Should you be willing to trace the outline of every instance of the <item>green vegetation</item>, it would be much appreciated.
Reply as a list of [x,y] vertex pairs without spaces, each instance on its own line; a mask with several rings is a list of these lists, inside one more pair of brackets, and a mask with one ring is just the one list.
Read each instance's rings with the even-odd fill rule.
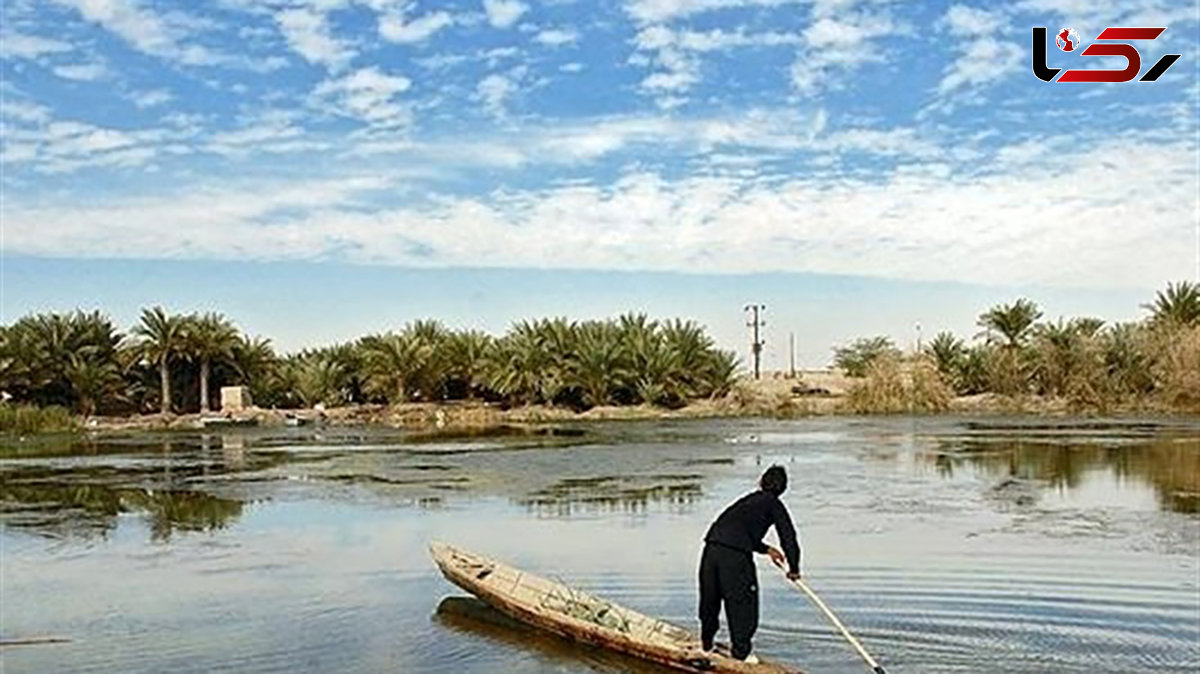
[[998,305],[981,314],[977,324],[983,329],[973,345],[948,332],[940,333],[918,354],[904,358],[886,338],[863,339],[835,351],[835,361],[848,375],[860,379],[851,386],[846,404],[852,411],[881,413],[940,410],[949,404],[945,389],[959,395],[990,393],[1011,397],[1032,396],[1066,401],[1073,408],[1106,411],[1117,405],[1153,400],[1174,409],[1189,410],[1200,408],[1200,286],[1186,281],[1168,285],[1147,308],[1152,314],[1142,322],[1107,325],[1101,319],[1089,317],[1039,322],[1043,312],[1034,302],[1023,298],[1009,304]]
[[654,321],[642,315],[626,315],[615,320],[574,322],[563,318],[520,322],[499,338],[476,331],[454,331],[433,320],[414,321],[401,330],[366,336],[352,342],[278,356],[267,339],[244,336],[231,321],[218,313],[179,315],[156,307],[144,310],[139,322],[127,336],[99,312],[30,315],[0,329],[0,389],[21,406],[6,408],[4,428],[57,427],[66,410],[45,413],[44,424],[30,417],[38,407],[56,405],[82,414],[209,411],[218,386],[248,385],[257,404],[267,407],[482,400],[510,405],[547,404],[582,409],[603,405],[650,404],[675,408],[692,399],[723,395],[735,379],[736,361],[734,354],[717,349],[701,327],[690,321]]
[[58,406],[39,407],[29,404],[18,404],[0,403],[0,433],[11,433],[21,435],[43,432],[69,431],[75,429],[75,420],[68,409]]
[[[402,328],[339,344],[280,356],[265,338],[247,336],[222,314],[174,314],[156,306],[144,311],[129,333],[123,333],[105,314],[81,311],[28,315],[0,329],[0,432],[25,433],[76,427],[71,415],[204,412],[215,406],[214,392],[223,385],[246,385],[260,407],[286,408],[463,400],[491,402],[504,406],[547,405],[579,410],[602,406],[650,405],[676,409],[694,400],[720,398],[730,414],[798,409],[786,392],[765,399],[748,383],[735,389],[736,356],[718,348],[698,324],[679,320],[658,321],[632,314],[605,321],[572,321],[562,318],[520,321],[499,337],[472,330],[456,331],[432,320],[413,321]],[[1018,402],[1029,396],[1065,403],[1078,410],[1106,411],[1119,408],[1200,410],[1200,286],[1186,281],[1170,284],[1157,294],[1144,321],[1108,325],[1092,317],[1043,321],[1041,308],[1027,298],[993,307],[979,316],[980,333],[969,340],[944,331],[918,353],[905,355],[886,336],[861,339],[835,350],[835,363],[854,379],[842,408],[857,412],[936,412],[950,408],[956,395],[996,394]]]
[[834,359],[835,365],[843,370],[849,377],[862,377],[866,376],[871,365],[882,359],[895,359],[900,357],[901,353],[895,346],[889,337],[881,336],[867,338],[860,338],[848,346],[834,348]]

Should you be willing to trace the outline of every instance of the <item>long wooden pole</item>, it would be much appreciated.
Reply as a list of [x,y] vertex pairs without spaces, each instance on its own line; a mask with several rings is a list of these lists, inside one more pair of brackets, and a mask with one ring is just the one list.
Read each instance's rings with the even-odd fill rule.
[[789,579],[790,582],[804,593],[824,614],[827,619],[840,631],[842,635],[872,669],[875,674],[886,674],[884,669],[865,649],[858,640],[854,637],[840,620],[818,595],[801,579]]

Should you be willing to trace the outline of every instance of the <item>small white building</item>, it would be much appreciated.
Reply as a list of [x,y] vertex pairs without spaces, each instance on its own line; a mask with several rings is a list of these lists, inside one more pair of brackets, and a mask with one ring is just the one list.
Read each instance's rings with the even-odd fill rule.
[[222,412],[238,412],[252,407],[253,405],[249,388],[244,386],[229,386],[220,388],[221,406]]

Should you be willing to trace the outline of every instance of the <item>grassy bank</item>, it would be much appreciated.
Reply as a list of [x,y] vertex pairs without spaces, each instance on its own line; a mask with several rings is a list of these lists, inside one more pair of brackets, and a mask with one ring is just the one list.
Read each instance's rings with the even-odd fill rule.
[[78,419],[66,408],[55,406],[42,407],[26,404],[18,404],[0,403],[0,433],[6,434],[27,435],[36,433],[65,432],[76,430],[79,426]]

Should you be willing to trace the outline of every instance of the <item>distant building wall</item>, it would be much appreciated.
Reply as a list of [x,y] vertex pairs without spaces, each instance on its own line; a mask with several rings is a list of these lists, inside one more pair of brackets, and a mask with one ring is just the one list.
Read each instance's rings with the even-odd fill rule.
[[220,391],[221,399],[221,410],[225,412],[234,412],[243,410],[249,408],[253,405],[248,387],[242,386],[232,386],[228,387],[222,387]]

